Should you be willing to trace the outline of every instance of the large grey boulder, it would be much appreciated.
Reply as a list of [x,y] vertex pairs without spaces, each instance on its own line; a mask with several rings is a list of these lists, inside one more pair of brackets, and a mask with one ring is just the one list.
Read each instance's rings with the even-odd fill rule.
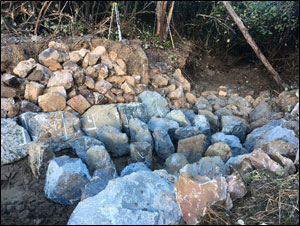
[[225,165],[220,156],[216,156],[212,157],[208,156],[209,157],[204,157],[199,160],[199,161],[192,164],[188,164],[184,166],[184,167],[180,169],[179,173],[185,172],[186,173],[193,177],[197,176],[197,175],[210,177],[208,178],[213,179],[221,177],[226,174],[226,170]]
[[148,129],[148,125],[144,122],[136,118],[134,119],[130,119],[129,122],[130,138],[130,142],[147,142],[153,146],[153,139],[149,130]]
[[222,116],[221,120],[222,128],[222,132],[228,135],[234,135],[239,138],[242,143],[245,140],[247,127],[247,122],[243,119],[239,117],[235,116]]
[[122,128],[122,124],[119,113],[117,109],[115,104],[109,104],[107,105],[95,105],[90,108],[82,115],[81,122],[82,128],[85,133],[89,136],[96,137],[96,129],[101,126],[108,125],[109,125],[116,128],[116,129],[121,130]]
[[118,176],[117,173],[116,168],[109,154],[105,148],[106,147],[102,146],[95,145],[88,149],[86,155],[86,163],[89,170],[90,174],[94,174],[95,170],[100,169],[104,170],[105,171],[110,175],[113,177],[117,177]]
[[27,156],[28,152],[27,148],[31,140],[27,131],[22,127],[17,124],[15,120],[11,119],[7,119],[1,118],[1,165],[11,163]]
[[47,198],[55,202],[59,203],[63,205],[72,205],[79,201],[81,197],[82,190],[85,185],[91,178],[87,168],[83,162],[78,158],[71,158],[67,156],[63,156],[52,159],[49,164],[46,176],[44,191]]
[[148,168],[144,163],[140,162],[135,162],[137,163],[132,163],[125,167],[120,174],[121,177],[123,177],[130,174],[134,172],[143,171],[150,171],[152,170]]
[[145,107],[142,103],[135,102],[131,102],[126,104],[120,103],[117,104],[117,108],[119,112],[122,123],[123,128],[125,132],[129,135],[129,120],[135,118],[136,118],[146,123],[149,121],[149,117]]
[[140,96],[138,96],[141,100],[142,102],[145,106],[147,112],[150,117],[155,116],[161,117],[165,117],[168,112],[170,111],[167,100],[158,93],[154,91],[145,91],[142,93],[138,95]]
[[103,125],[105,126],[98,127],[96,131],[96,138],[104,143],[106,149],[114,155],[117,156],[121,156],[126,154],[129,153],[129,147],[128,138],[126,134],[127,133],[122,133],[117,129],[114,127],[107,125]]
[[240,142],[239,138],[233,135],[227,135],[221,132],[218,132],[212,135],[210,140],[212,144],[219,142],[222,142],[228,144],[231,149],[232,155],[235,156],[247,153],[247,151],[242,145]]
[[170,137],[166,131],[166,130],[163,129],[159,127],[158,127],[154,129],[153,136],[155,145],[154,146],[155,151],[159,157],[163,159],[167,159],[169,156],[175,152],[175,149],[172,142]]
[[79,118],[70,112],[66,111],[56,111],[58,112],[40,113],[36,113],[28,112],[21,114],[18,118],[22,125],[29,133],[31,137],[34,142],[39,142],[50,143],[52,147],[56,150],[61,150],[68,147],[68,141],[74,139],[81,137],[83,134],[80,128],[80,122]]
[[81,200],[88,198],[96,195],[103,190],[104,190],[107,185],[109,181],[109,180],[113,179],[113,177],[103,169],[97,169],[94,173],[92,178],[91,179],[85,186],[82,192]]
[[181,214],[175,197],[174,188],[176,182],[176,178],[170,175],[164,170],[161,170],[152,172],[141,171],[133,173],[124,177],[120,177],[110,181],[104,190],[97,195],[81,201],[74,210],[68,221],[68,225],[172,225],[179,224],[181,218]]
[[257,143],[258,142],[268,142],[278,140],[280,139],[289,142],[297,147],[298,147],[299,143],[298,139],[295,136],[295,132],[292,130],[283,127],[285,120],[281,119],[279,120],[273,120],[261,127],[255,129],[249,134],[248,134],[246,139],[244,143],[245,148],[249,151],[247,152],[252,152],[254,147]]

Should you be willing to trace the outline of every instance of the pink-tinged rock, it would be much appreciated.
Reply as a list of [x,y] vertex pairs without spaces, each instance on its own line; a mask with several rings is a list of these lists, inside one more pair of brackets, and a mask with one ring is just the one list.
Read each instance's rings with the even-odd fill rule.
[[88,88],[93,90],[95,87],[95,83],[93,79],[94,78],[89,77],[91,76],[86,76],[85,83],[84,83]]
[[126,81],[121,85],[121,89],[123,89],[125,93],[132,94],[130,95],[135,95],[136,93],[135,89]]
[[100,57],[101,56],[104,54],[106,54],[106,48],[103,46],[97,46],[95,49],[90,52],[90,54]]
[[114,69],[117,75],[120,76],[127,74],[126,73],[119,65],[115,64],[113,64]]
[[275,152],[279,152],[282,156],[287,157],[293,159],[295,158],[297,151],[297,150],[296,146],[288,142],[287,142],[280,139],[278,140],[273,141],[269,142],[266,142],[262,143],[260,147],[268,154]]
[[135,100],[135,96],[131,94],[127,93],[126,93],[122,96],[125,98],[125,102],[129,103],[130,102],[134,102]]
[[47,87],[60,86],[62,86],[66,89],[68,89],[72,87],[73,85],[73,80],[72,73],[68,71],[58,71],[53,73],[55,74],[50,78],[48,82]]
[[116,52],[112,51],[111,52],[110,50],[109,55],[110,60],[114,62],[116,59],[118,55]]
[[98,81],[95,85],[95,88],[94,89],[103,94],[107,93],[107,91],[108,91],[112,88],[112,84],[109,82],[103,79],[103,80]]
[[120,66],[122,70],[126,73],[127,69],[126,64],[122,59],[118,58],[116,61],[116,63]]
[[1,117],[6,118],[4,117],[8,117],[10,118],[15,117],[18,113],[18,109],[19,111],[18,105],[16,105],[14,99],[12,98],[1,98]]
[[112,69],[113,68],[113,64],[109,57],[107,56],[109,55],[104,55],[102,56],[101,57],[101,63],[105,64],[106,66],[107,64],[108,69]]
[[163,74],[155,74],[157,75],[153,75],[151,78],[151,82],[152,84],[155,88],[159,88],[166,87],[168,85],[169,81],[169,77]]
[[117,98],[109,89],[108,91],[105,95],[105,96],[107,99],[109,103],[117,103]]
[[282,175],[283,171],[284,173],[284,168],[279,164],[271,159],[268,155],[260,149],[255,149],[248,157],[251,162],[252,166],[257,169],[264,169],[271,173],[278,175]]
[[34,69],[35,66],[36,68],[36,61],[32,58],[31,58],[28,60],[19,62],[17,66],[14,68],[13,73],[17,75],[22,78],[25,78],[29,73],[30,72]]
[[180,69],[176,69],[176,71],[174,73],[174,77],[178,82],[176,83],[177,87],[182,87],[184,91],[190,92],[191,88],[191,86],[187,79],[183,76]]
[[79,113],[82,114],[91,106],[87,100],[81,95],[78,95],[74,97],[67,101],[67,104],[70,106]]
[[24,98],[32,102],[37,103],[38,101],[38,97],[43,93],[45,86],[41,84],[35,82],[31,82],[26,84]]
[[49,93],[57,93],[65,97],[66,98],[67,98],[67,94],[65,88],[62,86],[54,86],[56,87],[51,87],[46,89],[44,92],[44,94]]
[[174,91],[169,94],[168,97],[172,100],[176,100],[180,99],[184,97],[183,89],[180,87],[178,88]]
[[216,204],[222,204],[228,209],[232,208],[232,202],[229,194],[227,190],[228,186],[224,177],[221,177],[217,179],[211,180],[207,177],[204,176],[190,177],[187,173],[183,172],[180,175],[175,187],[176,200],[179,205],[184,221],[189,225],[195,225],[199,223],[199,218],[204,215],[205,215],[207,207]]
[[234,173],[227,177],[226,176],[226,180],[228,185],[228,191],[232,200],[236,200],[236,199],[244,197],[247,192],[246,187],[243,180],[241,176],[238,172],[234,172]]
[[65,109],[66,105],[66,99],[61,95],[57,93],[48,93],[38,97],[38,101],[39,105],[42,109],[44,112],[48,112],[61,111]]
[[189,92],[188,91],[185,95],[186,99],[189,103],[193,105],[196,104],[197,100],[196,96],[193,94]]
[[296,171],[296,169],[294,165],[292,160],[288,158],[284,157],[278,152],[273,152],[268,155],[273,159],[273,160],[277,162],[282,166],[284,167],[286,174],[290,174],[290,175],[295,173]]

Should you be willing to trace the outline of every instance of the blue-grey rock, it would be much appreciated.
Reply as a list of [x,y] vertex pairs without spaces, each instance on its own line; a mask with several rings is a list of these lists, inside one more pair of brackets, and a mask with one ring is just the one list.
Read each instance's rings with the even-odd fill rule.
[[178,141],[179,140],[191,137],[197,135],[201,133],[198,127],[194,126],[185,126],[187,127],[182,127],[175,130],[174,139]]
[[109,104],[105,105],[95,105],[90,108],[83,114],[81,118],[81,122],[82,130],[89,136],[96,137],[96,131],[98,127],[106,125],[109,125],[121,131],[122,127],[122,124],[119,113],[115,104]]
[[102,146],[95,145],[88,149],[86,155],[86,163],[89,170],[90,174],[93,174],[96,169],[100,169],[104,170],[108,173],[113,177],[117,177],[118,176],[117,173],[116,168],[109,154],[105,148],[106,147]]
[[153,158],[153,151],[152,153],[153,146],[147,142],[135,142],[130,144],[130,157],[132,162],[142,162],[149,167],[151,167]]
[[76,152],[77,155],[85,164],[86,160],[86,153],[89,148],[96,145],[100,145],[98,146],[104,145],[102,142],[92,137],[86,136],[82,136],[82,137],[69,141],[69,147]]
[[149,130],[148,129],[148,125],[144,122],[136,118],[129,120],[130,141],[131,142],[147,142],[153,146],[153,139]]
[[230,110],[225,107],[221,107],[223,108],[220,108],[213,113],[217,116],[218,116],[219,120],[221,120],[222,116],[232,116],[233,114]]
[[221,122],[222,126],[222,132],[228,135],[234,135],[239,138],[242,143],[245,140],[247,127],[247,122],[243,119],[239,117],[235,116],[222,116]]
[[227,144],[230,146],[233,156],[235,156],[247,153],[247,151],[241,144],[239,138],[233,135],[225,135],[225,134],[221,132],[217,132],[211,136],[211,140],[210,140],[212,144],[219,142],[222,142]]
[[165,170],[153,171],[155,172],[141,171],[131,174],[124,177],[120,177],[110,181],[104,190],[97,195],[80,202],[74,210],[68,221],[68,225],[175,225],[180,223],[181,219],[181,215],[179,207],[177,203],[174,188],[177,178],[169,174]]
[[250,111],[249,118],[250,122],[253,122],[262,118],[264,118],[268,119],[271,115],[271,106],[267,103],[265,101],[261,101],[255,108],[251,113]]
[[189,164],[189,163],[186,158],[184,154],[180,153],[174,153],[167,158],[165,162],[164,167],[168,173],[178,176],[179,170],[186,165]]
[[1,165],[8,164],[18,160],[27,156],[28,154],[28,149],[27,151],[28,146],[31,141],[31,140],[28,133],[23,127],[18,125],[15,120],[11,119],[7,119],[1,118]]
[[103,125],[105,126],[98,127],[96,131],[96,138],[102,142],[104,143],[106,149],[114,155],[117,156],[122,156],[128,153],[129,153],[129,149],[128,138],[126,134],[121,132],[117,129],[113,127],[108,125]]
[[172,142],[170,137],[166,131],[166,130],[163,129],[159,127],[158,127],[154,129],[153,135],[155,146],[154,144],[155,151],[159,157],[163,159],[167,159],[169,156],[175,152],[175,149]]
[[247,135],[246,141],[244,143],[245,148],[249,151],[247,152],[252,152],[254,148],[259,139],[262,142],[268,141],[272,141],[280,139],[291,143],[297,147],[299,143],[298,139],[295,136],[295,135],[294,131],[286,128],[282,128],[285,121],[284,119],[279,119],[281,120],[273,120],[261,127],[254,129],[251,133]]
[[173,110],[167,114],[166,117],[167,118],[168,118],[177,122],[178,122],[179,126],[185,127],[183,126],[191,126],[191,122],[189,120],[181,110]]
[[68,148],[68,141],[81,137],[83,134],[80,128],[81,124],[79,118],[70,112],[66,111],[55,111],[57,112],[37,113],[27,112],[20,115],[18,118],[22,126],[27,130],[31,137],[34,142],[50,143],[56,152],[57,151]]
[[95,170],[94,174],[90,181],[86,184],[82,192],[81,200],[88,198],[96,195],[103,190],[104,190],[110,180],[114,178],[104,170],[102,169],[98,169],[96,170]]
[[198,100],[196,104],[195,103],[195,108],[198,110],[207,110],[212,111],[212,107],[208,100],[205,98],[201,96],[202,97],[198,98]]
[[129,135],[129,120],[135,118],[136,118],[146,123],[148,122],[150,118],[149,117],[145,107],[142,103],[134,102],[130,102],[132,103],[123,104],[125,103],[119,103],[117,104],[117,108],[119,112],[122,123],[123,128],[125,132]]
[[130,174],[134,172],[143,171],[150,171],[152,170],[148,168],[144,163],[140,162],[135,162],[137,163],[132,163],[125,167],[120,174],[121,177],[123,177]]
[[216,156],[212,157],[208,156],[210,157],[204,157],[199,160],[199,161],[192,164],[188,164],[184,166],[184,167],[180,169],[179,173],[185,172],[189,174],[191,176],[198,176],[198,175],[202,176],[206,176],[212,179],[213,179],[224,176],[226,174],[225,165],[220,156]]
[[230,98],[228,100],[228,104],[232,104],[236,105],[240,107],[246,107],[250,108],[251,106],[251,104],[244,98],[240,96],[230,96]]
[[206,98],[209,102],[211,106],[216,105],[216,104],[220,106],[221,107],[225,107],[227,104],[228,103],[224,100],[217,97],[217,96],[213,94],[206,97]]
[[247,157],[249,157],[250,154],[241,154],[243,155],[239,155],[232,157],[230,157],[225,164],[226,174],[229,175],[232,173],[231,166],[235,169],[239,169],[241,165],[242,160]]
[[196,115],[194,111],[195,110],[189,109],[181,109],[182,113],[183,112],[190,122],[193,122],[194,120],[194,118]]
[[78,158],[71,158],[67,156],[62,156],[52,159],[48,166],[45,183],[44,191],[47,198],[55,202],[65,205],[72,205],[81,199],[82,190],[91,177],[85,164]]
[[211,130],[209,122],[205,116],[203,115],[197,115],[194,117],[193,126],[199,127],[198,128],[200,132],[200,133],[206,135],[206,141],[205,145],[204,150],[206,150],[210,144]]
[[165,117],[168,112],[170,111],[167,100],[164,98],[158,93],[154,91],[145,91],[138,95],[145,107],[147,112],[150,117],[155,116],[161,117]]
[[179,128],[179,124],[175,121],[170,119],[164,118],[162,118],[152,117],[148,123],[148,127],[151,132],[153,132],[155,128],[159,127],[166,130],[170,135],[174,134],[176,129]]
[[212,111],[204,110],[198,110],[198,115],[204,115],[207,119],[209,121],[212,132],[213,133],[217,132],[219,129],[219,121],[218,117],[211,112]]

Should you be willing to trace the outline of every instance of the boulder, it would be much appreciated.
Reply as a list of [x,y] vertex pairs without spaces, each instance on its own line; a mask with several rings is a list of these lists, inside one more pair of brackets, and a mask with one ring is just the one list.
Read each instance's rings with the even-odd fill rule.
[[173,153],[167,158],[164,164],[164,169],[170,174],[177,175],[180,169],[189,163],[186,158],[184,154],[180,153]]
[[121,133],[119,130],[112,126],[108,125],[103,125],[105,126],[101,126],[96,129],[96,138],[102,142],[103,142],[107,150],[113,154],[114,155],[118,156],[122,156],[128,153],[129,153],[129,149],[128,138],[126,134],[125,133]]
[[198,110],[205,110],[212,111],[212,107],[207,99],[201,96],[198,100],[196,104],[195,103],[195,108]]
[[146,166],[151,167],[152,165],[152,151],[153,145],[147,142],[135,142],[130,144],[130,157],[132,162],[143,162]]
[[31,82],[26,84],[24,98],[32,102],[37,103],[38,101],[38,97],[43,93],[45,86],[39,83],[33,82]]
[[243,180],[241,176],[238,172],[235,172],[229,176],[226,177],[226,181],[228,186],[227,189],[230,194],[230,196],[233,201],[237,199],[242,198],[246,195],[247,191],[246,187]]
[[95,105],[91,107],[82,115],[81,120],[81,125],[84,132],[89,136],[95,137],[96,135],[96,130],[99,126],[108,125],[112,126],[119,130],[121,130],[122,126],[122,123],[118,112],[115,104],[110,104],[106,105]]
[[130,139],[130,142],[147,142],[153,146],[153,139],[148,129],[148,125],[144,122],[136,118],[134,118],[129,120]]
[[148,127],[151,132],[153,132],[155,128],[160,128],[164,129],[168,132],[172,133],[173,131],[173,134],[178,127],[179,129],[179,125],[176,121],[166,118],[151,117],[151,118],[148,123]]
[[198,110],[198,115],[204,115],[206,117],[210,124],[211,129],[213,133],[219,130],[219,123],[218,116],[214,115],[211,111],[205,110]]
[[27,131],[22,127],[17,124],[15,120],[11,119],[7,119],[1,118],[1,165],[8,164],[14,162],[27,156],[28,152],[27,148],[31,140],[29,136]]
[[67,101],[67,104],[70,106],[76,111],[81,114],[82,114],[91,106],[87,100],[81,95],[78,95],[72,98]]
[[17,75],[22,78],[25,78],[27,75],[31,73],[36,66],[36,61],[32,58],[31,58],[28,60],[22,61],[18,63],[18,65],[14,68],[13,73]]
[[221,120],[222,128],[222,132],[226,134],[227,135],[233,135],[239,138],[242,143],[244,141],[246,136],[246,132],[248,124],[245,120],[239,117],[235,116],[222,116]]
[[111,176],[113,177],[117,177],[118,176],[117,173],[116,168],[113,162],[110,157],[109,153],[108,153],[103,145],[99,146],[100,145],[96,145],[89,148],[86,153],[86,163],[90,173],[92,175],[94,174],[95,170],[100,169],[104,170],[106,172]]
[[267,103],[265,101],[261,101],[249,115],[249,118],[250,122],[253,122],[258,120],[262,118],[264,118],[268,119],[271,115],[271,106]]
[[208,148],[205,153],[205,156],[220,156],[224,163],[232,156],[232,153],[230,148],[228,144],[221,142],[217,142],[219,143],[215,143],[208,147]]
[[151,172],[145,171],[141,171],[133,173],[124,177],[120,177],[110,181],[104,190],[97,195],[88,199],[81,201],[74,210],[68,221],[68,225],[91,224],[100,224],[107,225],[111,224],[120,225],[172,225],[179,224],[181,217],[180,210],[175,198],[174,187],[176,179],[174,176],[167,174],[165,170]]
[[122,177],[123,177],[132,173],[140,171],[151,171],[144,163],[140,162],[135,162],[137,163],[132,163],[126,166],[122,171],[120,175]]
[[44,94],[49,93],[57,93],[65,97],[66,100],[67,96],[66,89],[62,86],[55,86],[53,87],[47,88],[44,92]]
[[293,107],[299,102],[299,97],[297,97],[293,91],[283,91],[285,92],[281,92],[276,100],[276,104],[280,107],[281,110],[285,112],[289,112],[292,111]]
[[14,88],[9,87],[1,84],[1,97],[3,97],[12,98],[17,96],[17,90]]
[[47,84],[47,87],[59,86],[63,86],[66,89],[70,89],[73,85],[73,79],[72,74],[71,72],[66,70],[67,71],[58,71],[54,72],[54,75],[50,77],[50,78]]
[[50,161],[47,172],[46,177],[44,191],[47,198],[54,202],[59,203],[63,205],[71,205],[76,204],[80,200],[81,196],[82,190],[87,183],[90,178],[91,178],[87,169],[80,159],[76,158],[71,158],[67,156],[61,156],[54,159]]
[[175,152],[175,150],[172,142],[166,130],[163,129],[159,127],[158,127],[154,129],[153,133],[154,143],[154,147],[155,151],[159,157],[163,159],[167,159],[171,154]]
[[208,207],[215,204],[222,204],[228,209],[232,208],[232,202],[230,196],[228,192],[228,186],[224,177],[219,178],[211,180],[204,176],[196,176],[194,177],[184,172],[180,174],[180,175],[175,187],[176,200],[180,207],[182,214],[183,218],[187,225],[195,225],[200,223],[199,218],[205,215],[207,208]]
[[249,157],[250,154],[241,154],[243,155],[239,155],[232,157],[230,157],[225,164],[225,170],[227,175],[229,175],[229,174],[234,172],[235,171],[231,169],[233,169],[237,170],[240,169],[242,161],[247,157]]
[[263,142],[260,147],[268,154],[277,152],[281,154],[282,156],[287,157],[291,159],[294,159],[296,155],[297,151],[297,147],[294,145],[290,143],[280,139],[277,140],[269,142]]
[[66,107],[66,101],[65,97],[57,93],[48,93],[38,97],[38,103],[41,108],[44,112],[48,112],[63,111]]
[[141,100],[142,102],[145,106],[147,112],[150,117],[155,116],[161,117],[165,117],[168,112],[170,111],[167,100],[164,98],[158,93],[154,91],[145,91],[142,93],[138,95],[140,96],[138,96]]
[[181,110],[173,110],[169,112],[166,116],[166,118],[168,118],[177,122],[178,122],[179,126],[183,126],[181,127],[187,126],[191,126],[191,122],[189,120]]
[[189,163],[193,163],[199,161],[200,159],[204,154],[204,149],[206,140],[206,136],[204,134],[201,134],[187,138],[179,140],[177,149],[177,153],[181,153],[185,156]]

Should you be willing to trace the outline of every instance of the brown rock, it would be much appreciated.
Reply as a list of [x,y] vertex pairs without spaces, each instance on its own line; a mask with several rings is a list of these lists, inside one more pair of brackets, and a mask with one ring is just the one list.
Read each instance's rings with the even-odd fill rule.
[[66,89],[68,89],[72,87],[73,85],[73,78],[71,72],[67,71],[56,71],[58,72],[54,72],[54,76],[51,77],[48,82],[47,87],[59,86],[63,86]]
[[106,54],[106,48],[103,46],[98,46],[89,53],[92,55],[94,55],[99,57],[103,55],[104,54]]
[[127,73],[123,70],[122,69],[119,65],[115,64],[113,64],[114,69],[116,73],[116,75],[121,76],[126,74]]
[[232,208],[232,204],[229,193],[228,194],[226,179],[222,177],[212,180],[207,177],[202,176],[198,176],[193,178],[183,171],[180,175],[175,187],[176,200],[181,210],[182,215],[185,222],[189,225],[194,225],[199,223],[199,218],[205,214],[208,207],[214,204],[221,204],[225,205],[227,209]]
[[168,97],[172,100],[176,100],[180,99],[184,97],[183,89],[180,87],[178,88],[174,91],[169,94]]
[[103,94],[107,93],[107,91],[108,91],[112,88],[112,84],[109,82],[103,79],[103,80],[98,81],[95,85],[95,88],[94,89],[99,92]]
[[130,95],[135,95],[136,93],[135,89],[126,81],[121,85],[121,89],[123,89],[125,93],[132,94]]
[[255,100],[253,98],[251,95],[247,95],[246,97],[245,95],[245,99],[251,104],[253,104]]
[[83,87],[79,87],[78,91],[79,93],[80,94],[88,100],[91,105],[93,105],[95,102],[95,98],[92,91],[89,90]]
[[[1,117],[5,118],[7,117],[11,118],[16,116],[18,114],[18,110],[19,110],[18,106],[15,102],[13,98],[1,98],[1,113]],[[4,114],[3,116],[2,114],[3,112]]]
[[1,85],[1,97],[11,98],[16,96],[17,94],[16,90],[13,88],[7,86]]
[[78,95],[74,97],[67,101],[67,104],[70,106],[76,111],[81,114],[82,114],[91,106],[87,100],[81,95]]
[[35,81],[40,82],[43,78],[43,71],[41,70],[35,70],[26,78],[30,81]]
[[141,81],[141,76],[139,75],[135,75],[133,76],[134,78],[135,84],[139,84]]
[[73,97],[77,95],[76,88],[71,88],[73,89],[70,89],[67,95],[67,99],[71,99]]
[[125,79],[128,84],[134,87],[135,85],[135,81],[134,77],[130,76],[124,76]]
[[27,83],[26,85],[24,98],[35,103],[39,102],[38,101],[38,97],[43,93],[45,86],[41,84],[34,82],[29,82],[31,83]]
[[63,43],[56,42],[54,41],[50,41],[48,45],[49,49],[50,47],[60,50],[69,51],[69,46]]
[[86,75],[91,77],[96,80],[97,78],[98,80],[98,76],[99,74],[96,68],[91,66],[88,66],[85,71],[85,73]]
[[120,66],[122,70],[126,73],[127,69],[126,64],[122,59],[118,58],[116,61],[116,63]]
[[260,96],[256,98],[252,104],[255,109],[257,105],[259,105],[260,102],[265,101],[266,102],[270,100],[270,97],[268,97]]
[[187,92],[185,95],[186,98],[189,103],[193,105],[194,104],[196,104],[197,100],[196,96],[194,94]]
[[105,64],[108,68],[108,69],[112,69],[113,68],[113,64],[109,57],[107,55],[103,55],[102,57],[101,55],[101,63]]
[[71,51],[73,52],[69,52],[70,61],[75,62],[73,63],[78,63],[79,61],[83,59],[82,55],[78,53],[80,52],[78,51]]
[[115,97],[117,98],[117,102],[120,103],[124,103],[125,102],[125,98],[124,97],[119,95],[120,96]]
[[185,98],[181,98],[173,101],[173,106],[174,104],[175,109],[180,109],[185,108],[186,101]]
[[102,64],[98,64],[94,66],[93,66],[97,71],[98,75],[97,73],[97,79],[100,80],[108,77],[108,67],[104,64],[100,63]]
[[212,95],[218,95],[218,92],[216,91],[205,91],[201,93],[201,96],[206,97]]
[[177,153],[181,153],[184,154],[189,163],[193,163],[199,160],[203,156],[204,152],[204,145],[206,140],[206,136],[204,134],[200,134],[195,136],[184,139],[179,140],[177,149]]
[[46,89],[44,92],[44,94],[49,93],[57,93],[65,97],[66,98],[67,98],[67,94],[65,88],[62,86],[54,86],[56,87],[51,87]]
[[226,163],[228,159],[232,156],[231,149],[226,143],[221,142],[217,142],[209,146],[205,153],[205,156],[220,156],[223,162]]
[[135,101],[135,96],[128,93],[126,93],[122,96],[125,98],[125,102],[127,102],[127,103]]
[[118,55],[116,52],[112,51],[111,52],[110,50],[109,55],[110,60],[114,62],[116,59]]
[[99,59],[99,56],[92,55],[91,53],[87,53],[82,63],[82,67],[85,68],[89,66],[95,65]]
[[167,87],[169,89],[169,93],[170,93],[176,90],[176,85],[174,84],[172,84]]
[[180,69],[176,69],[176,71],[174,73],[174,78],[179,82],[175,84],[178,86],[176,87],[182,87],[184,91],[190,92],[191,88],[191,86],[187,79],[185,79],[185,78],[182,74]]
[[123,96],[121,95],[125,92],[121,89],[113,88],[111,88],[111,92],[116,95],[119,96]]
[[136,88],[137,95],[138,94],[139,94],[148,89],[146,85],[144,84],[137,84],[135,88]]
[[95,87],[95,83],[93,79],[94,78],[92,78],[88,76],[86,76],[85,83],[84,83],[88,88],[93,90]]
[[151,77],[151,81],[152,85],[156,88],[160,88],[165,87],[168,85],[169,81],[169,77],[167,75],[161,74],[157,74]]
[[112,83],[114,83],[118,85],[118,87],[122,87],[121,86],[125,80],[125,79],[124,77],[116,76],[111,76],[106,79],[106,80]]
[[295,173],[296,171],[296,169],[294,165],[292,160],[288,158],[284,157],[278,152],[271,152],[269,155],[271,158],[282,166],[283,166],[285,171],[286,175],[289,174],[290,174],[290,175]]
[[60,63],[52,59],[48,59],[47,61],[44,61],[44,65],[45,65],[52,71],[57,71],[62,69],[62,67]]
[[228,191],[230,194],[230,196],[233,201],[239,198],[243,198],[247,192],[246,187],[243,180],[241,176],[238,172],[234,172],[234,173],[227,177],[226,180],[226,181],[228,185]]
[[32,58],[31,58],[28,60],[19,62],[17,66],[14,68],[13,73],[17,75],[22,78],[25,78],[36,66],[36,61]]
[[66,100],[62,95],[55,93],[48,93],[38,97],[38,101],[39,105],[45,113],[46,112],[61,111],[65,109],[66,105]]
[[283,140],[279,139],[280,140],[277,140],[269,142],[264,142],[261,146],[262,149],[268,154],[278,152],[285,157],[287,157],[293,159],[295,158],[297,151],[297,147],[292,144]]
[[294,93],[290,92],[283,91],[285,92],[280,93],[277,99],[276,98],[276,103],[280,108],[282,111],[286,112],[290,112],[292,111],[294,106],[299,102],[299,97],[297,97]]
[[115,95],[109,90],[108,90],[105,95],[105,96],[108,100],[109,103],[117,103],[117,99]]
[[220,97],[226,97],[227,96],[227,92],[220,90],[218,94]]

